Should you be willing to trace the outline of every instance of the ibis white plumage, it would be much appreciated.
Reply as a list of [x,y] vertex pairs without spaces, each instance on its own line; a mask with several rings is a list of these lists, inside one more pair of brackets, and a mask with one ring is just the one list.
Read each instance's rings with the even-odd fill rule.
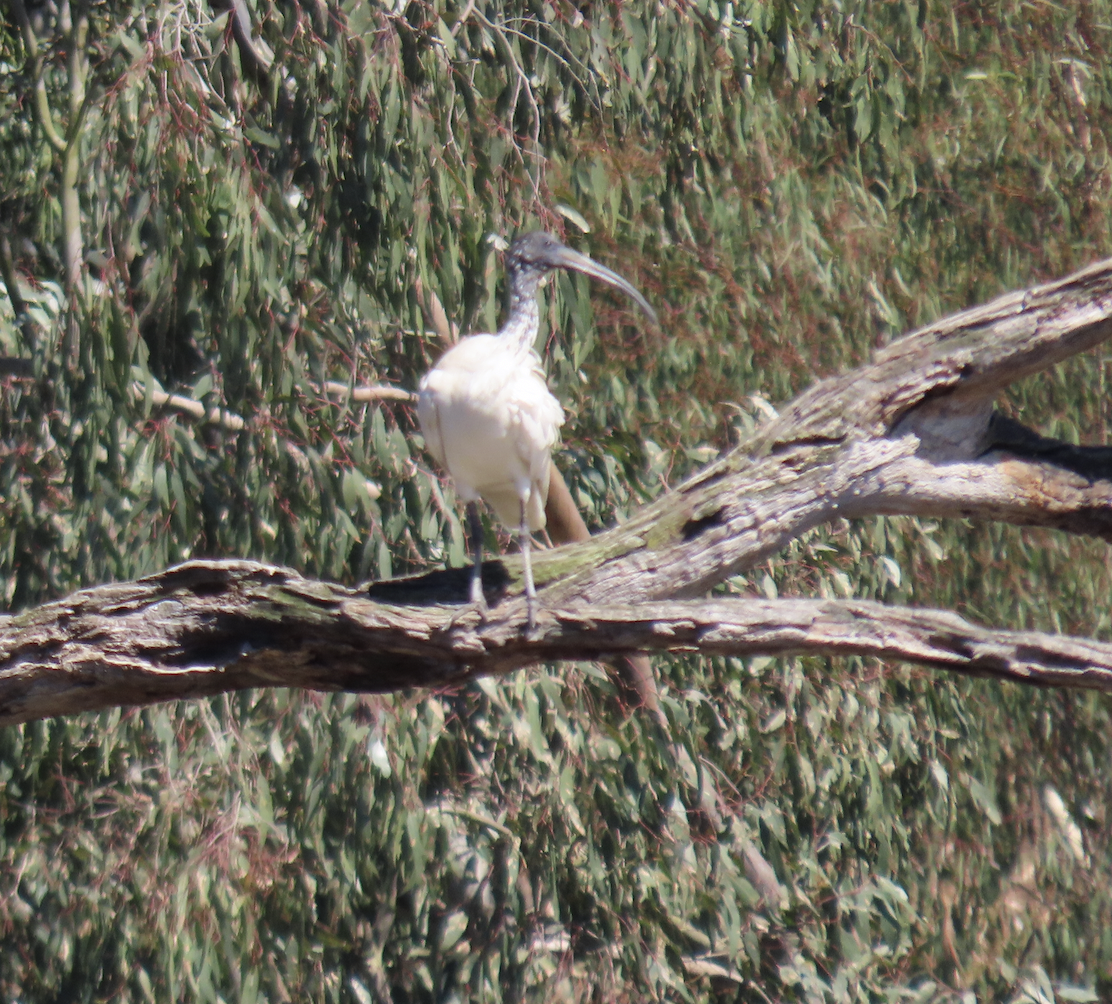
[[497,333],[467,336],[440,358],[419,384],[418,418],[430,453],[453,480],[460,498],[466,503],[474,550],[471,602],[482,605],[482,528],[476,501],[484,498],[504,524],[519,531],[530,629],[536,624],[536,594],[530,561],[530,532],[544,528],[551,455],[564,419],[563,408],[548,388],[542,364],[534,345],[539,330],[538,287],[545,274],[556,268],[572,269],[605,282],[628,294],[655,322],[655,313],[641,294],[623,277],[560,243],[548,233],[536,231],[517,238],[510,247],[506,259],[509,301],[507,321]]

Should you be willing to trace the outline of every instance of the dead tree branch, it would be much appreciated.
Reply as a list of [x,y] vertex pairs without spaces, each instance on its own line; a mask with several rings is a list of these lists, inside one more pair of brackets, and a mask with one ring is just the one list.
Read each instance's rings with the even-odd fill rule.
[[741,445],[616,529],[536,556],[534,569],[542,600],[538,629],[527,635],[519,563],[512,557],[483,566],[487,611],[465,606],[468,572],[453,569],[353,590],[305,579],[289,570],[243,561],[192,562],[140,581],[89,589],[0,623],[0,723],[259,686],[287,686],[362,691],[453,686],[480,674],[505,673],[537,661],[609,657],[661,650],[721,654],[857,654],[1039,684],[1112,690],[1112,643],[976,626],[949,612],[895,608],[862,601],[694,599],[728,576],[758,563],[810,528],[840,518],[899,513],[1001,520],[1112,539],[1112,450],[1049,440],[993,413],[993,400],[1003,387],[1101,343],[1112,334],[1112,260],[1056,282],[1005,297],[916,331],[883,349],[869,365],[813,386]]
[[[359,591],[306,579],[287,569],[246,561],[193,561],[135,582],[91,588],[6,621],[0,628],[0,725],[47,716],[207,695],[249,687],[284,686],[364,692],[459,685],[476,676],[505,673],[542,660],[596,658],[650,651],[731,655],[786,654],[869,655],[966,673],[1047,685],[1112,690],[1112,644],[1036,633],[983,629],[950,612],[889,607],[870,601],[721,599],[593,606],[590,610],[542,610],[536,634],[523,635],[524,610],[484,618],[474,608],[463,613],[443,605],[383,605]],[[466,575],[447,585],[465,590]]]

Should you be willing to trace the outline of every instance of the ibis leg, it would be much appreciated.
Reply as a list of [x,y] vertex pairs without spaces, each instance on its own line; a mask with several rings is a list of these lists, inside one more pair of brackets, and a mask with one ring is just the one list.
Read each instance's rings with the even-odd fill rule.
[[521,522],[519,533],[520,545],[523,562],[524,581],[527,601],[527,627],[530,632],[536,627],[536,609],[537,605],[536,594],[531,565],[531,538],[529,530],[527,511],[527,500],[523,497],[520,504]]
[[485,599],[482,586],[482,569],[483,529],[477,502],[469,502],[466,507],[470,534],[472,538],[473,556],[473,566],[470,587],[470,602],[481,606],[485,604]]

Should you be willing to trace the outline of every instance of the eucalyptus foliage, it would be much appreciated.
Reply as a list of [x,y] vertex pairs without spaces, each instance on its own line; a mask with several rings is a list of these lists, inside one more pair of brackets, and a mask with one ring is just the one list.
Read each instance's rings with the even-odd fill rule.
[[[1105,256],[1109,244],[1112,5],[906,2],[476,3],[255,0],[247,46],[228,12],[191,1],[89,5],[10,5],[0,29],[0,221],[18,281],[0,306],[0,353],[29,360],[34,376],[6,378],[0,398],[0,587],[14,610],[88,584],[140,575],[194,555],[254,556],[348,582],[466,560],[457,505],[423,453],[410,406],[325,393],[326,382],[411,388],[444,345],[424,320],[434,294],[462,330],[494,330],[500,310],[497,237],[541,224],[624,273],[660,307],[661,328],[646,330],[619,300],[562,275],[547,294],[545,347],[552,384],[570,414],[559,464],[593,527],[619,519],[749,429],[765,410],[915,324]],[[674,660],[657,665],[670,739],[649,718],[622,719],[605,673],[590,663],[524,673],[457,693],[376,699],[276,692],[26,725],[0,732],[0,991],[7,1000],[357,1001],[545,1000],[1082,1001],[1112,994],[1110,716],[1107,698],[953,679],[863,660]],[[768,594],[853,595],[947,607],[999,625],[1109,635],[1107,548],[1043,532],[898,519],[824,529],[727,588]],[[1019,388],[1009,406],[1050,435],[1102,441],[1110,428],[1105,359],[1089,357]],[[213,422],[163,402],[170,392],[219,411]]]

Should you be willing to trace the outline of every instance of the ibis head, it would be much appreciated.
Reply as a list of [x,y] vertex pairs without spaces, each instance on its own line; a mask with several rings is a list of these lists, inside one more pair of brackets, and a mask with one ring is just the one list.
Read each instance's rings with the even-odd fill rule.
[[580,272],[617,288],[628,296],[656,323],[656,314],[641,293],[623,277],[588,257],[565,246],[545,231],[534,231],[516,238],[509,248],[506,260],[512,314],[517,303],[534,298],[541,279],[550,271],[559,268]]

